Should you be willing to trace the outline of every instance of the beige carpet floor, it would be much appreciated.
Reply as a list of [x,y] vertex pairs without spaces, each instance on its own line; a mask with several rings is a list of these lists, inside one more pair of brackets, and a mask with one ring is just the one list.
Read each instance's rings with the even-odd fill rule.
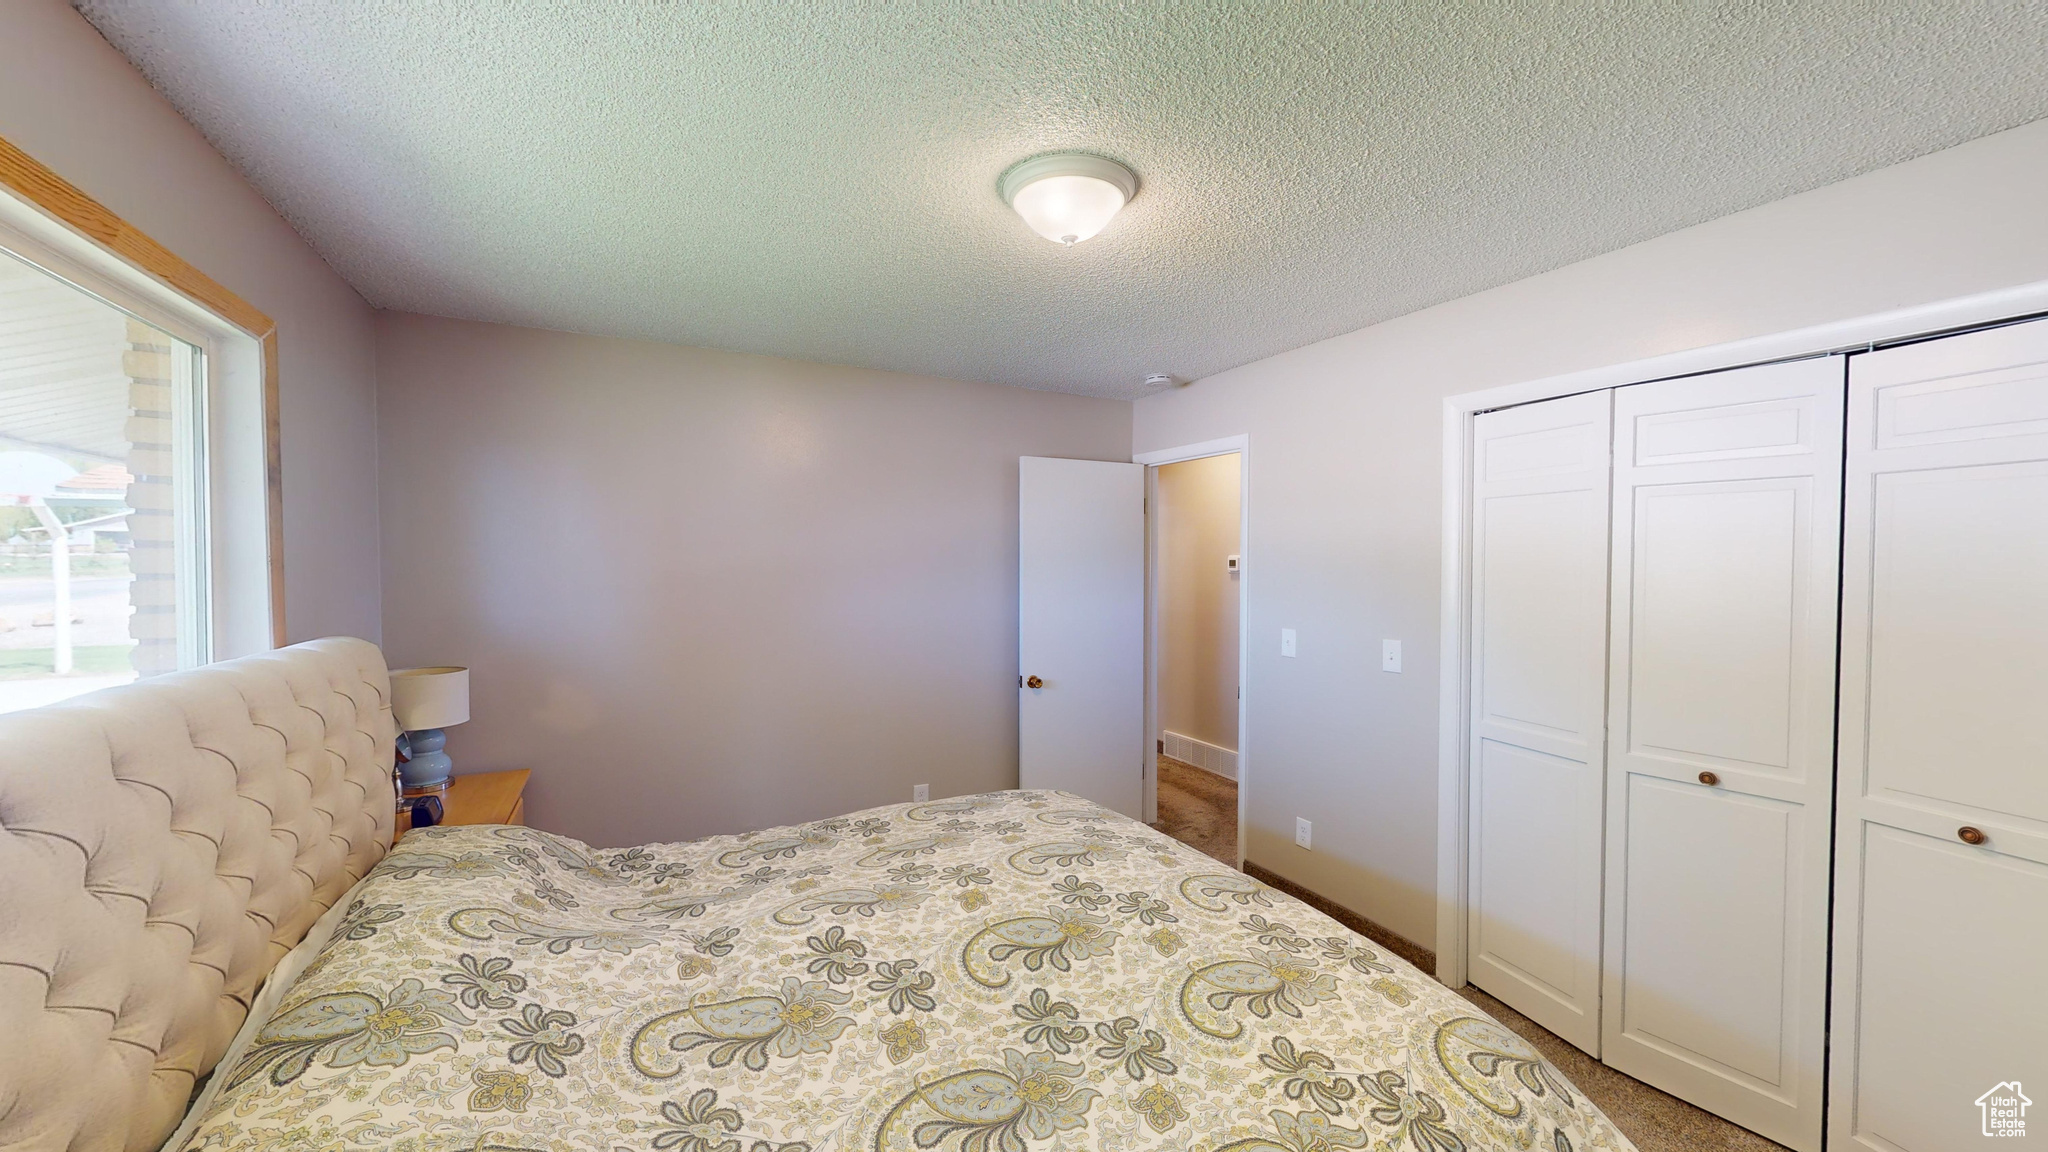
[[[1601,1063],[1478,988],[1468,985],[1458,993],[1532,1044],[1606,1113],[1642,1152],[1783,1152],[1782,1146],[1614,1070]],[[1237,790],[1234,782],[1161,755],[1158,773],[1159,818],[1155,828],[1218,859],[1235,866]],[[1428,973],[1434,973],[1435,955],[1371,921],[1248,861],[1246,872],[1307,903]]]
[[1237,810],[1236,782],[1162,755],[1158,757],[1158,818],[1153,826],[1173,838],[1233,867],[1237,867],[1236,834]]

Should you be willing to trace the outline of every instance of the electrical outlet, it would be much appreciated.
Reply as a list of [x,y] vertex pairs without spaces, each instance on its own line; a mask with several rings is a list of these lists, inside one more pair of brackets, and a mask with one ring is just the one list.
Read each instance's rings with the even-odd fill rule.
[[1296,630],[1289,628],[1282,628],[1281,633],[1280,655],[1284,657],[1297,657],[1297,635]]
[[1295,831],[1295,841],[1298,846],[1304,849],[1311,849],[1312,822],[1308,819],[1297,817]]
[[929,800],[929,793],[930,789],[928,784],[916,784],[913,788],[913,802],[924,802]]
[[1382,668],[1383,672],[1402,673],[1402,644],[1400,640],[1384,639],[1382,643]]

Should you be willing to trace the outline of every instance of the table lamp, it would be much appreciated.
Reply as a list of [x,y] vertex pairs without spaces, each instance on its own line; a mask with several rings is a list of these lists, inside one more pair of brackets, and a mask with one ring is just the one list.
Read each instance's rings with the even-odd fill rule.
[[469,670],[465,667],[425,667],[395,670],[391,673],[392,707],[396,721],[403,732],[401,739],[409,758],[400,766],[400,776],[407,796],[445,792],[453,762],[444,750],[446,728],[469,720]]

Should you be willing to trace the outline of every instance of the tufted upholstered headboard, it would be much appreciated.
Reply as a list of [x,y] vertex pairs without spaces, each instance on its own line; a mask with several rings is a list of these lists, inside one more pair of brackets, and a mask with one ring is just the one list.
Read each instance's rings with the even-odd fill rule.
[[393,731],[386,666],[378,647],[357,639],[326,639],[98,692],[58,705],[0,716],[0,1148],[87,1152],[152,1149],[176,1127],[196,1081],[218,1062],[266,974],[330,905],[387,852],[393,827]]

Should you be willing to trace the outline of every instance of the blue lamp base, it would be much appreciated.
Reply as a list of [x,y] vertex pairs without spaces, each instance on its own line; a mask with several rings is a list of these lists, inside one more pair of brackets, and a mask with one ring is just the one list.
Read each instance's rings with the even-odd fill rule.
[[452,767],[452,761],[445,751],[445,730],[439,728],[407,732],[403,735],[409,757],[399,768],[403,788],[409,793],[443,791],[447,786]]

